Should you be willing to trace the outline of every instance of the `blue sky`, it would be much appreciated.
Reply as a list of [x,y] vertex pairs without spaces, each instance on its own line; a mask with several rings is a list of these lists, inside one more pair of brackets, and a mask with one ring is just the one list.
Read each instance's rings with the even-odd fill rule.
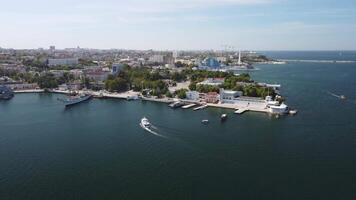
[[46,48],[50,45],[54,45],[58,48],[73,47],[79,46],[85,48],[109,48],[173,50],[178,49],[223,49],[225,44],[239,49],[260,50],[356,50],[356,5],[355,0],[124,0],[63,0],[59,1],[43,0],[0,0],[0,47],[7,48],[35,48],[42,47]]

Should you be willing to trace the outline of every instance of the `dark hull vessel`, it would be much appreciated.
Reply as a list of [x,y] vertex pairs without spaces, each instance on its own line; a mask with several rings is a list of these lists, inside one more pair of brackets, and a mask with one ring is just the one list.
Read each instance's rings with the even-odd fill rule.
[[0,86],[0,100],[8,100],[14,97],[14,92],[9,88],[5,86]]
[[81,95],[79,96],[71,97],[63,100],[59,99],[61,101],[65,103],[65,107],[69,107],[83,102],[90,100],[92,97],[92,95]]

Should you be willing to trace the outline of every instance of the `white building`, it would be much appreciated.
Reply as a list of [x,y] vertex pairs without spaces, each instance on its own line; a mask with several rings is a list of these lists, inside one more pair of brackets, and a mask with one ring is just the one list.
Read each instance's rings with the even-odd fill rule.
[[223,63],[227,61],[227,58],[225,57],[219,57],[215,58],[220,62]]
[[272,105],[268,106],[269,110],[270,113],[275,114],[283,114],[287,113],[288,109],[288,106],[283,103],[280,105]]
[[77,58],[66,58],[64,59],[48,59],[48,64],[49,66],[64,65],[75,65],[79,64],[79,59]]
[[199,85],[206,85],[215,86],[219,86],[223,84],[225,79],[223,78],[209,78],[204,81],[196,84]]
[[241,91],[236,91],[220,89],[220,103],[235,103],[236,99],[237,98],[242,96],[243,94],[243,92]]
[[199,100],[199,92],[195,91],[187,91],[186,94],[186,99],[195,101]]
[[173,53],[168,53],[164,54],[159,54],[153,55],[149,58],[149,62],[154,63],[163,64],[174,65],[174,60]]
[[153,55],[149,58],[149,62],[156,63],[163,63],[164,61],[164,55]]

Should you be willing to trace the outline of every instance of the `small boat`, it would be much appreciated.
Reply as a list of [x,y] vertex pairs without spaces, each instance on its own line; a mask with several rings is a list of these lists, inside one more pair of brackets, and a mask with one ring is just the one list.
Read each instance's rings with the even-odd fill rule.
[[71,96],[66,99],[60,101],[64,102],[66,107],[67,107],[78,104],[82,102],[86,101],[92,98],[92,95],[86,94],[81,94],[83,95]]
[[221,121],[225,121],[227,118],[227,114],[222,114],[221,117]]
[[151,124],[147,118],[145,117],[141,119],[140,126],[144,129],[148,131],[151,131],[151,129],[150,129],[152,125]]
[[178,108],[183,106],[185,104],[183,102],[177,101],[178,102],[174,102],[170,104],[169,103],[169,107],[174,108]]
[[291,115],[296,115],[298,111],[296,110],[290,110],[289,113]]
[[209,122],[210,121],[206,119],[201,121],[203,124],[208,124]]
[[345,100],[346,98],[346,96],[342,95],[341,94],[340,99]]

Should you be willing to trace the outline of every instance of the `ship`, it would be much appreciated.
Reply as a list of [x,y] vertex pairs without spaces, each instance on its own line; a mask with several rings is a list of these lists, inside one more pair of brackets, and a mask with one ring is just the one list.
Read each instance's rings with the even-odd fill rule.
[[150,132],[151,132],[151,129],[150,129],[152,125],[151,124],[146,117],[145,117],[141,119],[140,126],[144,129]]
[[0,85],[0,100],[8,100],[14,97],[14,92],[9,87]]
[[60,101],[64,102],[66,107],[72,106],[80,103],[91,99],[92,97],[92,95],[85,94],[81,94],[83,95],[71,96],[66,99]]

